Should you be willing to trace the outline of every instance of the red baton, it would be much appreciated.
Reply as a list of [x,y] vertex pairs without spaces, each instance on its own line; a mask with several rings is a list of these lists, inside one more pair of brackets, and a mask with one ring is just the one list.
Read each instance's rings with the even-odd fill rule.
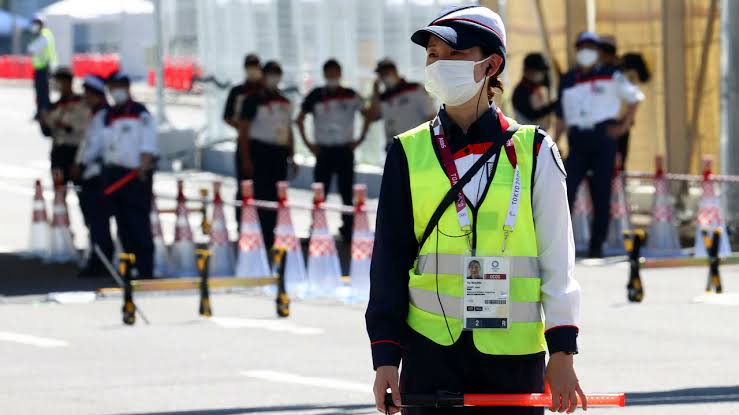
[[[550,407],[552,403],[552,395],[544,393],[512,394],[463,394],[440,391],[435,394],[401,394],[401,407],[461,407],[468,406],[491,407],[509,406],[528,407]],[[616,393],[614,394],[587,394],[588,407],[625,407],[625,393]],[[386,407],[394,406],[391,395],[387,394],[385,400]],[[578,397],[578,406],[583,405]]]
[[132,170],[127,174],[113,183],[111,185],[104,189],[104,195],[109,196],[114,193],[127,184],[133,180],[138,176],[138,170]]

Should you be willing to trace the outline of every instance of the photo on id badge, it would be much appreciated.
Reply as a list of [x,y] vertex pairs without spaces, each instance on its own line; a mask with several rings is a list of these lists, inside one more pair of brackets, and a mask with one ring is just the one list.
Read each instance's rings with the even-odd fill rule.
[[508,259],[499,257],[465,257],[464,266],[465,285],[463,306],[464,322],[464,329],[507,329],[509,325],[509,278]]

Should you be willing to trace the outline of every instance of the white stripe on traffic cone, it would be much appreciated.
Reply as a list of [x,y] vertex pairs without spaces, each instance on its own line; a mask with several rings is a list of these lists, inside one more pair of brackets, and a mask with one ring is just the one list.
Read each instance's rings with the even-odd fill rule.
[[356,184],[354,187],[354,202],[355,200],[353,233],[351,251],[351,260],[350,271],[352,294],[355,299],[363,301],[369,299],[370,277],[370,267],[374,241],[374,234],[370,229],[365,205],[367,194],[367,187],[363,184]]
[[166,244],[163,238],[163,234],[159,215],[159,211],[154,198],[152,198],[152,205],[150,213],[150,220],[154,245],[154,276],[159,278],[168,276],[168,272],[169,256]]
[[320,297],[333,297],[337,294],[336,290],[341,284],[341,270],[334,239],[329,230],[323,205],[324,201],[324,189],[322,183],[313,183],[312,188],[314,193],[311,236],[309,243],[309,252],[307,272],[310,289],[310,295]]
[[238,260],[236,266],[235,276],[243,277],[264,277],[270,274],[270,269],[262,232],[254,204],[253,193],[253,180],[245,180],[241,182],[242,190],[242,205],[240,223],[240,234],[238,246]]
[[724,257],[731,254],[731,248],[722,210],[719,196],[716,190],[716,183],[712,177],[712,158],[706,155],[703,160],[703,178],[702,187],[703,193],[700,201],[696,219],[695,242],[695,257],[707,257],[707,252],[703,240],[703,231],[707,231],[711,234],[717,229],[721,230],[719,250],[719,256]]
[[176,213],[175,236],[175,240],[172,248],[170,269],[174,277],[193,277],[198,275],[195,257],[195,247],[191,228],[189,223],[188,214],[183,188],[183,180],[177,180],[178,192]]
[[73,243],[73,237],[69,225],[69,217],[66,202],[66,186],[61,180],[61,172],[54,171],[55,190],[55,194],[52,212],[51,239],[48,260],[52,262],[70,262],[79,261],[79,255]]
[[211,252],[211,256],[209,262],[209,275],[217,277],[234,275],[234,255],[233,248],[230,242],[225,221],[225,217],[223,209],[223,201],[220,195],[221,182],[216,180],[213,184],[214,197],[213,204],[213,219],[211,223],[209,248]]
[[591,235],[592,201],[589,190],[589,183],[587,179],[583,179],[577,192],[572,214],[572,221],[574,240],[577,252],[582,252],[588,251]]
[[287,251],[285,261],[285,279],[287,292],[292,296],[301,296],[305,295],[307,288],[307,284],[305,264],[301,247],[299,242],[295,234],[290,215],[290,209],[287,204],[287,196],[288,182],[281,181],[276,184],[278,193],[278,212],[277,225],[275,229],[274,247],[283,247]]
[[652,221],[647,234],[647,239],[645,255],[651,257],[670,257],[682,255],[680,247],[679,236],[674,221],[673,207],[664,174],[663,157],[657,154],[655,161],[656,168],[654,180],[655,192],[652,211],[653,212]]
[[626,203],[622,163],[620,153],[617,157],[612,184],[612,192],[610,210],[611,215],[607,240],[603,249],[607,255],[624,255],[626,253],[623,241],[623,232],[631,230],[628,207]]
[[51,239],[50,229],[47,214],[46,207],[40,180],[35,180],[35,192],[32,205],[33,209],[28,255],[45,260],[49,254]]

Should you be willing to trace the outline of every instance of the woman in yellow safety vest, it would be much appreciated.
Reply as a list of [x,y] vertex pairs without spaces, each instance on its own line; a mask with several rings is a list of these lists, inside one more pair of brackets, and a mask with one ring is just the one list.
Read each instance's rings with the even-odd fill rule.
[[[572,363],[577,347],[580,287],[573,277],[574,248],[565,181],[566,173],[556,146],[547,134],[534,126],[520,125],[502,114],[493,101],[494,90],[502,88],[498,78],[505,65],[506,37],[501,17],[483,6],[453,8],[413,34],[411,41],[427,49],[426,89],[444,104],[434,119],[398,136],[389,149],[381,187],[371,277],[371,292],[366,318],[376,376],[374,390],[378,411],[398,412],[402,393],[433,394],[442,391],[465,393],[541,393],[548,382],[554,398],[551,410],[574,412],[579,397],[587,406]],[[406,414],[542,414],[542,408],[404,408]],[[384,405],[384,395],[389,388],[395,405]],[[551,356],[545,367],[546,349]]]

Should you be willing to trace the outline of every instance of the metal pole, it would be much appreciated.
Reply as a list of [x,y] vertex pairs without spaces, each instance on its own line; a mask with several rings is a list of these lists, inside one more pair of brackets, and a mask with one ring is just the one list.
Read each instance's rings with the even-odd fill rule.
[[[722,174],[739,174],[739,144],[735,141],[739,135],[739,126],[737,105],[739,105],[739,76],[736,72],[736,68],[739,67],[739,29],[735,26],[739,21],[739,3],[732,0],[722,0],[721,9],[721,128],[720,137],[721,165],[720,170]],[[735,224],[739,214],[739,190],[738,186],[724,185],[722,194],[723,210],[728,216],[729,224]]]
[[165,111],[164,92],[164,88],[163,47],[162,6],[161,4],[162,0],[154,0],[154,23],[156,44],[155,45],[156,84],[156,99],[157,117],[159,125],[166,125],[168,122]]

